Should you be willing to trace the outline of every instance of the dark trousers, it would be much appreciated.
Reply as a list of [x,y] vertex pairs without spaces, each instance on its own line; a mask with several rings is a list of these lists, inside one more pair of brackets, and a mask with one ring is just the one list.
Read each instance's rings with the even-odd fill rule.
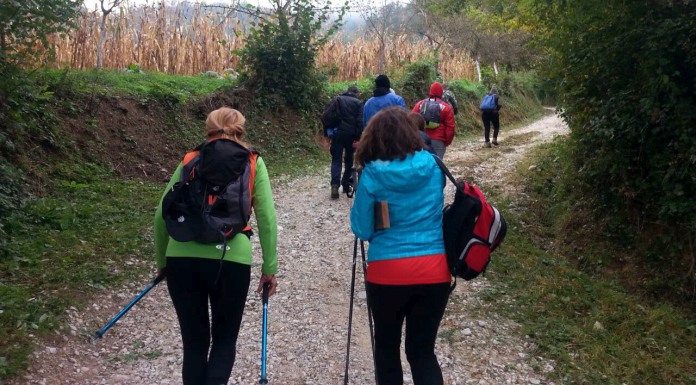
[[[336,134],[331,141],[330,152],[332,157],[331,168],[331,185],[336,186],[340,185],[345,186],[350,185],[351,169],[353,165],[353,160],[354,148],[352,147],[353,137]],[[342,162],[344,162],[345,166],[342,178],[341,176]]]
[[482,119],[484,126],[484,132],[485,142],[490,142],[490,128],[492,122],[494,130],[493,133],[493,138],[496,140],[499,132],[499,113],[495,111],[482,111]]
[[[183,343],[183,363],[182,376],[184,385],[214,385],[227,384],[234,363],[236,352],[236,343],[240,328],[250,281],[250,266],[226,261],[222,263],[222,269],[216,284],[215,282],[220,266],[219,260],[199,258],[169,257],[167,261],[167,286],[178,317]],[[208,313],[208,304],[209,300],[212,314],[212,329]]]
[[400,356],[401,333],[404,320],[406,321],[405,342],[405,352],[410,365],[413,379],[415,385],[443,385],[443,379],[441,370],[434,351],[438,328],[443,316],[449,295],[449,283],[421,285],[380,285],[367,282],[368,297],[374,320],[375,332],[375,356],[377,377],[379,385],[403,385],[403,377]]

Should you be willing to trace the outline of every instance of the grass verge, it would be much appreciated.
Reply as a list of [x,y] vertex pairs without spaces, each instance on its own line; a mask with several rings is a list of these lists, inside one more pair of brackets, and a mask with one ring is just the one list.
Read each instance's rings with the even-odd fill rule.
[[0,315],[0,378],[18,373],[26,364],[36,336],[40,337],[57,328],[63,329],[65,309],[70,306],[82,307],[83,301],[125,280],[142,277],[153,270],[150,266],[144,267],[152,254],[151,225],[155,206],[162,188],[156,184],[137,181],[112,180],[102,173],[88,180],[60,182],[51,196],[30,200],[25,207],[8,218],[5,225],[11,238],[8,254],[0,260],[0,301],[2,308]]
[[[521,194],[502,196],[492,190],[490,198],[503,213],[509,223],[509,231],[503,247],[496,253],[492,267],[487,275],[493,286],[482,298],[504,315],[520,323],[525,334],[532,338],[538,347],[538,354],[556,362],[555,371],[550,374],[553,380],[568,384],[696,384],[696,325],[693,315],[684,309],[670,304],[650,301],[637,292],[627,289],[609,275],[597,276],[583,272],[564,254],[555,252],[553,231],[544,228],[545,224],[554,222],[535,220],[528,201],[523,200]],[[511,182],[538,183],[532,173],[525,173],[526,165],[521,165],[517,172],[526,175]],[[513,301],[508,301],[496,293],[513,293]]]

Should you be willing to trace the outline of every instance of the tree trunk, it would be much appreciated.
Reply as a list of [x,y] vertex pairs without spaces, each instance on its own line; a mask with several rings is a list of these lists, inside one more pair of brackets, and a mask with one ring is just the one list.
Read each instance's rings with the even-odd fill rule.
[[480,67],[480,63],[478,59],[478,57],[475,61],[475,67],[478,78],[479,84],[482,80],[481,70]]
[[102,60],[103,48],[105,37],[105,23],[108,13],[104,12],[102,16],[101,24],[100,25],[98,42],[96,68],[101,70],[102,66]]
[[496,63],[494,61],[493,66],[495,75],[497,76],[499,73]]
[[379,74],[383,74],[385,73],[386,61],[386,49],[385,45],[384,40],[383,38],[380,38],[379,54],[378,71]]

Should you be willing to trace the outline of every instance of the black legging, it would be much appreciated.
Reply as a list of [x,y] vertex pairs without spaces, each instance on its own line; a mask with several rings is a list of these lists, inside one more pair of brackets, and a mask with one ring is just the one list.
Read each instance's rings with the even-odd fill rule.
[[484,132],[485,142],[490,142],[490,126],[492,122],[494,130],[493,133],[493,138],[496,140],[499,132],[499,113],[495,111],[482,111],[482,119],[484,126]]
[[[331,185],[334,186],[342,185],[345,189],[350,184],[351,170],[353,163],[354,150],[353,145],[354,138],[350,135],[344,135],[338,132],[332,139],[330,148],[330,152],[332,157],[331,168]],[[343,173],[341,177],[342,164],[343,166]]]
[[444,313],[449,294],[450,283],[419,285],[381,285],[367,282],[367,286],[369,303],[373,314],[375,329],[375,355],[377,376],[379,385],[403,385],[403,375],[400,357],[400,349],[402,325],[406,319],[405,350],[415,385],[443,385],[443,379],[441,370],[434,351],[438,328]]
[[[168,289],[179,320],[183,344],[183,363],[182,376],[184,385],[214,385],[227,384],[234,363],[236,352],[236,343],[240,328],[250,282],[250,266],[226,261],[222,263],[222,268],[217,284],[214,284],[220,267],[219,260],[200,258],[168,257],[166,273]],[[212,349],[211,345],[211,328],[208,312],[208,300],[212,311]]]

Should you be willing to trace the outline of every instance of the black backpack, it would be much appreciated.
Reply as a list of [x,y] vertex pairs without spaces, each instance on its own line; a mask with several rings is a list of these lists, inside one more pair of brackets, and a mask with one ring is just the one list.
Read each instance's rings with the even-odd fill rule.
[[490,261],[491,253],[502,243],[507,231],[507,225],[505,220],[498,210],[487,202],[483,193],[477,186],[464,182],[458,183],[439,157],[433,156],[441,169],[456,187],[455,197],[453,203],[446,205],[443,211],[443,235],[448,264],[451,273],[455,278],[454,289],[457,277],[467,280],[473,279],[485,271]]
[[423,100],[419,108],[419,112],[423,117],[425,121],[425,129],[433,129],[439,127],[441,123],[440,115],[441,111],[441,104],[435,99],[428,98]]
[[231,140],[217,139],[203,144],[184,158],[180,181],[176,182],[163,198],[162,213],[169,235],[175,240],[182,242],[194,241],[202,243],[225,242],[239,233],[252,234],[248,224],[252,206],[252,193],[258,153]]

